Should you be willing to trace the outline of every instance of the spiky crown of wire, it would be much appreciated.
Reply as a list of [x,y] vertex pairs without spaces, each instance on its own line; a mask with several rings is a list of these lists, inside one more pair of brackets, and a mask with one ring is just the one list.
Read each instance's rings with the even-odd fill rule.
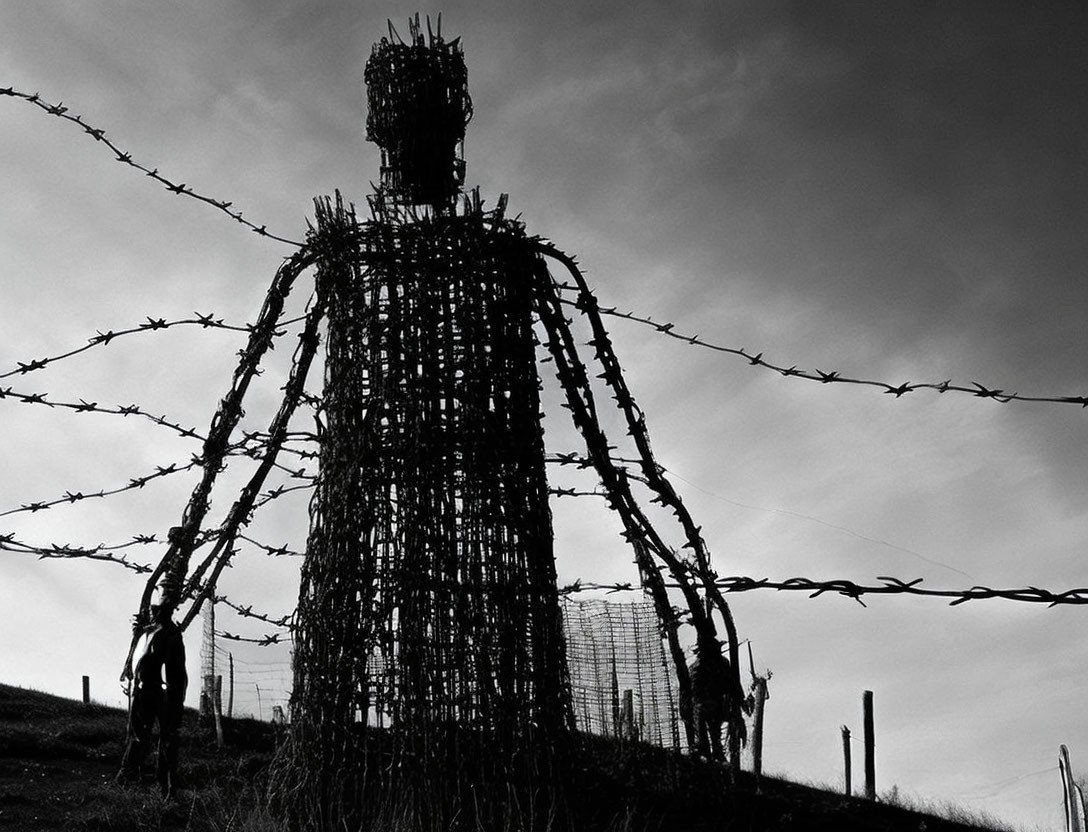
[[427,37],[422,34],[418,15],[410,22],[410,43],[404,43],[390,23],[390,37],[381,39],[374,47],[364,72],[368,98],[367,139],[378,144],[382,151],[382,187],[410,204],[447,206],[460,191],[464,181],[464,162],[459,153],[466,127],[472,115],[472,105],[467,86],[467,70],[459,38],[446,43],[439,32],[434,33],[427,19]]

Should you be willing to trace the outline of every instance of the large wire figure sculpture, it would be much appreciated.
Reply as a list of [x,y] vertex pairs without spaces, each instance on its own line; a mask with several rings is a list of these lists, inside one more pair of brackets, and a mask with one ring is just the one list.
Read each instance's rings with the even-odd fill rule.
[[[461,45],[421,26],[416,15],[406,44],[393,30],[375,46],[366,69],[369,105],[367,136],[382,148],[381,182],[370,200],[371,217],[361,222],[338,195],[316,200],[316,221],[303,245],[278,271],[203,445],[203,471],[165,556],[149,576],[136,621],[142,627],[154,585],[166,576],[192,601],[180,622],[186,628],[215,587],[284,443],[327,320],[320,467],[295,618],[293,724],[279,787],[301,824],[332,828],[373,816],[374,792],[432,806],[439,821],[491,783],[534,791],[555,781],[573,747],[573,720],[556,582],[539,400],[534,322],[539,322],[568,406],[611,507],[617,512],[673,660],[688,748],[699,747],[681,627],[690,626],[700,644],[721,644],[716,615],[724,631],[729,671],[739,690],[736,630],[699,530],[653,456],[642,412],[627,388],[595,298],[573,259],[505,215],[505,196],[488,212],[476,192],[464,195],[461,143],[472,111]],[[316,265],[315,289],[279,411],[270,424],[260,463],[217,530],[204,530],[210,492],[242,413],[242,403],[299,274]],[[638,451],[637,470],[615,462],[549,260],[569,273],[592,334],[595,358]],[[684,545],[670,546],[638,500],[631,480],[638,480],[680,523]],[[728,702],[729,760],[738,766],[743,723],[739,696]]]

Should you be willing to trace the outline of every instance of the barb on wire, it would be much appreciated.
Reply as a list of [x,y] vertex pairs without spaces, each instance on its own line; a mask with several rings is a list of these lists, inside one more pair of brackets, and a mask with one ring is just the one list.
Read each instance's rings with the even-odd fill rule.
[[[155,533],[149,533],[147,534],[134,534],[130,540],[120,544],[104,545],[101,548],[106,551],[118,551],[123,550],[137,546],[152,545],[159,545],[167,541],[159,540]],[[202,545],[205,540],[199,539],[196,545]]]
[[316,481],[310,481],[302,484],[291,486],[280,485],[270,489],[262,494],[253,504],[253,510],[260,508],[272,501],[289,493],[300,491],[313,490],[316,485]]
[[[284,445],[280,449],[280,453],[296,456],[302,461],[317,460],[320,456],[320,450],[305,450],[288,446],[288,442],[303,443],[316,443],[320,441],[318,436],[314,433],[301,431],[292,431],[284,438]],[[251,455],[256,455],[260,449],[266,446],[270,440],[270,435],[266,432],[254,431],[245,433],[247,439],[254,443],[254,449]],[[277,467],[295,476],[299,476],[296,472],[278,463]]]
[[[147,317],[145,322],[135,326],[103,332],[99,330],[84,345],[53,356],[27,361],[16,361],[16,367],[0,374],[0,379],[16,376],[20,376],[43,369],[61,360],[72,357],[97,347],[109,345],[114,339],[133,334],[164,330],[178,326],[195,325],[205,329],[211,328],[239,332],[252,332],[252,325],[234,325],[225,323],[222,318],[215,318],[214,313],[204,314],[193,312],[195,317],[173,320]],[[282,328],[297,322],[303,318],[296,318],[280,322],[276,337],[281,336],[286,333]]]
[[262,637],[247,637],[225,631],[216,631],[216,636],[223,639],[237,642],[252,643],[261,646],[268,646],[275,645],[287,640],[279,634],[267,634]]
[[595,490],[588,491],[571,488],[551,487],[548,489],[548,493],[558,498],[568,497],[589,496],[601,497],[607,499],[611,496],[607,492]]
[[249,536],[239,533],[238,539],[243,540],[263,551],[267,554],[274,557],[304,557],[304,553],[291,549],[285,543],[283,546],[275,547],[261,542]]
[[[965,589],[932,589],[921,586],[923,578],[906,581],[893,577],[879,576],[875,579],[881,583],[866,585],[843,579],[820,581],[799,577],[779,581],[740,576],[718,577],[714,583],[724,594],[757,590],[794,591],[805,592],[811,598],[827,593],[834,593],[852,599],[865,606],[862,595],[908,595],[951,599],[949,606],[957,606],[969,601],[1001,599],[1020,602],[1045,604],[1051,607],[1065,605],[1088,605],[1088,588],[1074,588],[1058,592],[1037,587],[997,589],[978,585]],[[622,592],[644,590],[629,583],[603,583],[578,580],[562,588],[563,594],[591,591]],[[674,584],[666,582],[666,586],[675,588]]]
[[[560,452],[546,454],[545,459],[546,463],[564,466],[572,466],[582,469],[592,468],[595,464],[592,459],[577,452]],[[642,465],[642,460],[609,455],[611,462],[618,467],[629,466],[638,466]]]
[[[1088,409],[1088,395],[1074,396],[1032,396],[990,387],[974,382],[967,386],[955,384],[949,379],[939,382],[906,382],[899,384],[844,376],[838,371],[808,370],[799,368],[795,365],[787,367],[774,364],[764,358],[764,352],[753,353],[747,349],[726,347],[706,340],[699,335],[688,335],[677,331],[674,323],[665,323],[631,312],[623,312],[614,307],[599,306],[597,312],[648,326],[660,333],[689,344],[743,358],[751,364],[775,371],[784,376],[805,379],[822,383],[841,383],[876,387],[897,398],[918,390],[929,389],[939,393],[958,392],[1003,403],[1014,401],[1073,404]],[[579,287],[564,283],[560,288],[570,291],[579,291]],[[564,299],[566,305],[577,306],[580,301]]]
[[176,183],[159,173],[158,168],[149,168],[135,161],[130,153],[124,151],[107,138],[104,130],[92,126],[80,115],[73,115],[63,103],[51,104],[44,101],[38,93],[28,94],[10,87],[0,87],[0,95],[20,99],[34,105],[46,113],[77,125],[88,135],[109,149],[118,161],[141,172],[161,184],[172,193],[188,197],[212,206],[259,235],[299,248],[303,247],[302,243],[269,232],[265,225],[258,225],[244,217],[241,211],[232,209],[232,203],[198,193],[184,183]]
[[[547,454],[544,461],[548,464],[554,464],[564,467],[573,467],[579,470],[593,468],[595,464],[592,459],[573,452],[570,453]],[[608,457],[616,471],[620,472],[626,479],[636,481],[653,489],[650,479],[629,466],[642,466],[642,461],[613,456]],[[598,496],[609,497],[606,492],[596,491],[558,494],[558,496]],[[665,504],[659,495],[650,498],[651,503]],[[656,465],[663,473],[666,469],[662,466]],[[552,489],[553,493],[557,490],[564,491],[564,489]]]
[[234,602],[226,596],[215,592],[209,584],[203,583],[195,591],[206,594],[209,599],[213,599],[215,604],[228,607],[241,617],[257,620],[275,627],[285,629],[289,627],[293,612],[278,617],[274,617],[254,610],[252,604],[245,605]]

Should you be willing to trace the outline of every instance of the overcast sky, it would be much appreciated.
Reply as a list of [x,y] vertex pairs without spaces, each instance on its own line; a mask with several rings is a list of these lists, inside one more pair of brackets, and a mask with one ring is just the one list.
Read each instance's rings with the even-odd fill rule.
[[[1082,4],[938,3],[627,2],[451,3],[442,9],[444,34],[463,38],[475,111],[466,142],[467,178],[491,202],[504,191],[529,228],[579,258],[602,303],[648,315],[716,343],[762,353],[771,362],[899,383],[952,380],[1034,395],[1086,395],[1088,57]],[[776,578],[923,578],[934,587],[1081,587],[1088,522],[1088,411],[1066,404],[997,403],[961,394],[920,391],[897,399],[870,388],[797,380],[612,319],[615,348],[648,421],[656,452],[702,528],[721,574]],[[404,33],[411,8],[389,2],[58,2],[0,4],[0,83],[67,105],[145,165],[233,206],[278,235],[301,239],[314,197],[338,189],[361,206],[378,174],[378,151],[364,139],[363,65],[390,17]],[[1056,830],[1062,822],[1057,745],[1088,772],[1087,611],[981,600],[949,609],[940,600],[870,597],[867,608],[841,597],[758,592],[731,596],[738,627],[771,679],[764,768],[796,779],[841,784],[840,725],[860,735],[862,690],[875,691],[878,784]],[[0,96],[0,371],[81,345],[96,332],[212,312],[232,323],[253,321],[277,264],[292,251],[122,165],[79,129],[19,100]],[[78,697],[80,675],[91,674],[94,696],[111,703],[143,579],[113,564],[45,561],[6,552],[0,559],[0,680]],[[200,450],[145,420],[50,409],[2,400],[0,511],[74,492],[116,487]],[[3,384],[58,399],[133,404],[203,431],[228,385],[242,335],[181,326],[129,337]],[[0,531],[33,543],[114,544],[176,525],[194,480],[192,474],[161,479],[134,493],[0,519]],[[632,580],[635,571],[601,500],[555,504],[559,579]],[[298,562],[247,552],[223,582],[228,595],[279,616],[294,606]],[[301,548],[306,532],[305,494],[259,516],[254,535]],[[277,403],[291,345],[276,351],[246,410],[252,427],[266,423]],[[560,408],[547,415],[549,450],[577,450]],[[220,627],[256,636],[268,629],[222,615]],[[221,512],[230,504],[231,472],[213,504]],[[162,550],[149,545],[131,554],[150,563]],[[188,645],[195,676],[199,640],[194,627]]]

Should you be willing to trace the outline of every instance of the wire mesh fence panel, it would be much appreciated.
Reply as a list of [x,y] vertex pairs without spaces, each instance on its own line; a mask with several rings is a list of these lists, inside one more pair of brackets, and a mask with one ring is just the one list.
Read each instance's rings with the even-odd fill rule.
[[[639,740],[665,748],[688,750],[684,735],[680,728],[679,699],[675,675],[652,602],[643,600],[623,601],[563,597],[561,607],[575,723],[579,731],[596,735]],[[224,676],[224,696],[233,696],[233,714],[270,720],[277,705],[287,714],[292,688],[290,648],[286,643],[251,649],[255,657],[241,657],[222,645],[215,644],[215,661],[218,672]],[[391,706],[377,689],[365,720],[369,726],[388,726]],[[367,659],[371,677],[382,678],[389,670],[382,654],[375,649]]]
[[253,718],[266,721],[286,720],[290,712],[289,703],[293,685],[290,652],[290,647],[284,643],[262,648],[252,648],[244,656],[218,643],[215,648],[216,673],[220,680],[221,698],[220,708],[224,716],[238,718]]
[[586,733],[645,741],[666,748],[686,750],[680,729],[679,702],[675,671],[663,641],[654,605],[649,601],[618,602],[601,599],[580,600],[565,598],[562,603],[564,628],[575,718],[578,729]]

